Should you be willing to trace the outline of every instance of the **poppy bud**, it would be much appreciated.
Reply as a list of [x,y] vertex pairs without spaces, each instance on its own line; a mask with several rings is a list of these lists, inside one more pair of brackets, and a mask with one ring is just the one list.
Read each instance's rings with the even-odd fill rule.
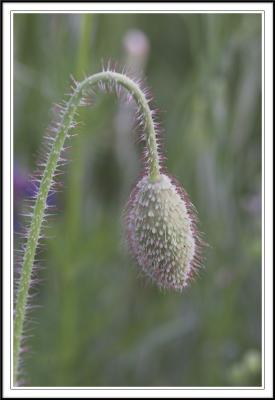
[[169,178],[167,175],[161,174],[159,179],[153,183],[147,175],[137,183],[130,196],[126,211],[126,224],[129,246],[142,272],[161,288],[180,291],[187,286],[198,267],[198,258],[200,241],[196,228],[193,207],[185,191],[176,184],[173,178]]

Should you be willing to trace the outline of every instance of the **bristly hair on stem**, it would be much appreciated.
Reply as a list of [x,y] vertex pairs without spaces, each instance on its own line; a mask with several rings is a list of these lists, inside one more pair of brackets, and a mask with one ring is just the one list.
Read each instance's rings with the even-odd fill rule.
[[34,262],[41,236],[41,230],[51,207],[46,199],[55,192],[57,183],[54,179],[62,172],[62,166],[69,162],[63,156],[66,140],[72,136],[71,131],[77,126],[76,119],[78,107],[92,105],[98,91],[108,92],[114,90],[118,97],[128,102],[134,101],[136,108],[136,119],[141,132],[140,139],[145,143],[143,159],[144,167],[143,176],[134,189],[126,208],[126,228],[130,248],[143,273],[154,281],[160,288],[171,289],[181,291],[188,284],[198,267],[200,249],[202,242],[197,233],[196,222],[189,199],[164,172],[160,154],[159,126],[156,120],[156,111],[151,108],[152,97],[141,81],[129,77],[124,70],[118,72],[108,64],[107,68],[78,82],[72,78],[73,84],[67,101],[54,107],[58,112],[58,117],[49,128],[46,140],[47,146],[46,157],[40,166],[42,173],[37,173],[34,179],[36,189],[33,206],[30,215],[30,224],[27,230],[20,276],[17,289],[15,306],[13,352],[13,359],[14,385],[18,384],[20,355],[23,351],[22,342],[28,300],[34,269]]

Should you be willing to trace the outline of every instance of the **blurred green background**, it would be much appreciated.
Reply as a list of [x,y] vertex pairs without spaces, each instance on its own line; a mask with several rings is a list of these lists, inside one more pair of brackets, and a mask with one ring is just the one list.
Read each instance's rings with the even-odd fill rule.
[[[59,210],[49,221],[47,233],[51,238],[46,240],[38,255],[40,283],[36,287],[32,305],[41,305],[30,312],[24,361],[25,385],[34,386],[261,386],[261,15],[252,14],[18,14],[14,18],[14,144],[15,230],[20,232],[22,221],[18,213],[24,209],[24,198],[29,191],[27,178],[34,170],[43,135],[52,118],[51,107],[62,100],[70,87],[70,74],[80,79],[101,69],[101,60],[113,59],[134,69],[137,75],[145,75],[161,111],[165,151],[169,172],[178,178],[189,194],[199,213],[201,230],[210,246],[205,252],[204,268],[195,282],[183,294],[163,293],[140,277],[125,244],[121,214],[131,189],[140,171],[140,146],[135,144],[137,136],[133,129],[132,108],[119,103],[113,95],[99,95],[93,108],[81,109],[79,115],[80,124],[68,155],[71,161],[62,180],[65,186],[52,200]],[[20,246],[16,235],[15,246]]]

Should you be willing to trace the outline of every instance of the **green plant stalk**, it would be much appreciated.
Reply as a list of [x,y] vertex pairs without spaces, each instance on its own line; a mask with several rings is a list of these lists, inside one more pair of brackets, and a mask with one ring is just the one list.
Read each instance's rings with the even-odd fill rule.
[[[65,376],[69,381],[73,381],[73,373],[69,360],[73,359],[78,352],[77,343],[77,337],[78,333],[77,326],[77,307],[79,299],[77,294],[75,278],[77,272],[75,268],[75,256],[81,240],[80,228],[81,226],[81,201],[83,193],[83,179],[82,172],[85,162],[83,155],[85,149],[86,139],[80,134],[74,138],[73,162],[68,166],[67,191],[65,213],[65,221],[66,241],[68,244],[64,250],[64,254],[61,266],[61,293],[62,315],[60,315],[60,344],[58,348],[59,373],[56,377],[58,384],[65,382]],[[78,54],[76,58],[75,75],[77,80],[82,80],[85,72],[91,69],[91,60],[93,59],[92,34],[94,15],[90,14],[83,14],[80,18],[80,27],[78,49]],[[78,112],[80,121],[82,120],[84,112],[81,108]]]
[[[77,236],[76,231],[78,230],[80,219],[80,211],[81,207],[79,207],[81,196],[81,181],[80,176],[83,162],[83,158],[81,157],[81,153],[83,146],[83,139],[79,135],[74,142],[74,157],[75,161],[70,165],[68,174],[69,178],[68,191],[69,191],[67,208],[66,212],[69,216],[67,230],[69,238],[73,240]],[[87,71],[90,66],[88,62],[88,54],[90,58],[92,54],[90,46],[93,15],[91,14],[85,14],[81,16],[80,34],[78,54],[76,63],[75,74],[77,80],[84,76],[84,72]],[[74,189],[78,187],[78,191]],[[75,250],[70,248],[73,252]]]
[[77,85],[67,104],[66,109],[58,129],[54,143],[48,157],[43,175],[41,180],[38,195],[35,204],[32,218],[25,249],[21,274],[17,296],[15,313],[14,326],[13,357],[13,368],[14,384],[16,384],[18,376],[18,368],[20,353],[20,348],[26,312],[26,308],[34,260],[39,240],[42,223],[45,215],[47,197],[52,184],[55,172],[66,138],[74,120],[75,115],[81,101],[83,91],[101,82],[106,83],[114,83],[122,86],[128,90],[135,100],[137,104],[142,110],[142,114],[144,118],[144,125],[146,134],[145,138],[148,154],[148,174],[151,181],[157,181],[160,175],[159,155],[157,145],[155,129],[151,111],[145,95],[137,84],[133,80],[122,74],[111,71],[103,71],[87,78]]
[[81,16],[80,29],[80,37],[78,49],[78,54],[76,62],[76,76],[78,80],[85,72],[91,58],[90,48],[91,44],[91,35],[93,24],[94,18],[94,14],[85,14]]

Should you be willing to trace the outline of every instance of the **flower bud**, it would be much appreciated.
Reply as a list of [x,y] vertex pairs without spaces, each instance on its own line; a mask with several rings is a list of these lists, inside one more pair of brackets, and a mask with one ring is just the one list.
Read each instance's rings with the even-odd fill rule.
[[161,288],[180,291],[187,286],[197,269],[199,261],[198,257],[200,245],[200,241],[195,224],[195,219],[190,200],[184,190],[174,183],[174,179],[162,174],[159,179],[153,183],[146,174],[136,185],[131,194],[126,210],[126,224],[129,246],[142,272]]

